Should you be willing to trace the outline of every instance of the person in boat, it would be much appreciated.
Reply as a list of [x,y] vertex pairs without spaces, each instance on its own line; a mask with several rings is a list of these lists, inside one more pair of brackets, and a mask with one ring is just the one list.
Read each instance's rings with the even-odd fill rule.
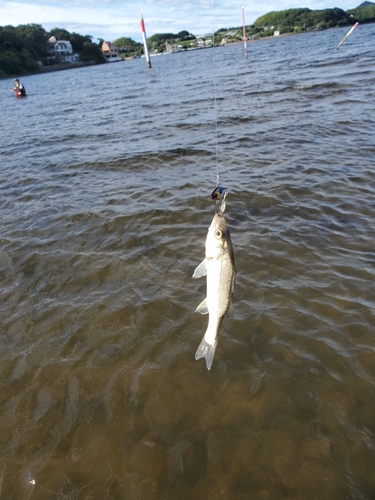
[[13,86],[13,91],[15,91],[16,95],[21,96],[26,96],[26,90],[22,83],[17,78],[14,80],[15,86],[14,88]]

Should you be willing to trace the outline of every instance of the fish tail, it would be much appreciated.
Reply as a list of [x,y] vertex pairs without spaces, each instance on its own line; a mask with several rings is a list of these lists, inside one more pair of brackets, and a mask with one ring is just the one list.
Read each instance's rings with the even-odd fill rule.
[[218,340],[216,336],[213,344],[211,344],[206,341],[206,335],[205,335],[202,340],[195,354],[195,359],[197,360],[204,357],[206,361],[206,365],[208,370],[211,368],[216,348]]

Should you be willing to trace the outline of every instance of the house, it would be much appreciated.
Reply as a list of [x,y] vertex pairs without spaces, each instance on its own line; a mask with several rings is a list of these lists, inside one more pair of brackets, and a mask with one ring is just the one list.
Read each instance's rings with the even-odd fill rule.
[[101,49],[104,57],[108,62],[123,60],[121,59],[123,58],[119,57],[117,48],[112,42],[104,41],[103,41]]
[[58,60],[62,62],[69,63],[79,61],[80,59],[78,54],[73,54],[73,49],[70,41],[62,40],[58,40],[53,36],[48,39],[49,48],[49,52],[51,56]]

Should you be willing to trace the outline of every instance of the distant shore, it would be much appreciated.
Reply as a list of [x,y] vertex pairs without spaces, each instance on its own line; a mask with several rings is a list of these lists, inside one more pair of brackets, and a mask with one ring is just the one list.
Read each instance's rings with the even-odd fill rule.
[[39,72],[35,74],[46,73],[56,71],[60,71],[68,69],[78,68],[83,67],[95,65],[98,64],[94,61],[90,61],[84,62],[79,62],[65,63],[61,64],[45,66],[41,66]]
[[1,77],[0,80],[3,80],[17,78],[21,78],[29,76],[58,71],[73,69],[79,68],[96,65],[97,63],[94,61],[90,61],[86,62],[79,62],[60,64],[55,65],[41,66],[38,72],[34,73],[20,74],[9,75],[5,77]]
[[[79,61],[80,62],[66,63],[47,66],[41,66],[37,73],[32,73],[21,75],[12,75],[0,78],[1,80],[10,79],[18,77],[23,77],[45,73],[81,68],[89,66],[97,65],[96,61],[89,61],[85,62]],[[302,35],[324,31],[333,30],[339,29],[345,27],[350,27],[350,24],[345,26],[328,28],[316,30],[311,30],[298,32],[294,32],[286,33],[275,36],[260,37],[252,40],[247,40],[247,43],[251,43],[291,36]],[[239,44],[243,44],[243,41],[237,41],[224,44],[216,44],[215,47],[222,47]],[[124,61],[132,59],[134,58],[129,57],[124,59]],[[178,53],[186,51],[184,50],[179,50]],[[213,48],[212,46],[205,48]],[[165,53],[160,53],[161,55]]]

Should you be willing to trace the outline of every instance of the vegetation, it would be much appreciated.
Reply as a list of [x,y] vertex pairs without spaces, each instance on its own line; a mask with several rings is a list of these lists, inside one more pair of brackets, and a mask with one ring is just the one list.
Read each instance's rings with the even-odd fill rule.
[[166,43],[167,43],[173,46],[181,45],[182,46],[189,46],[192,41],[196,40],[196,37],[192,34],[185,30],[184,30],[176,34],[170,33],[156,34],[148,38],[148,46],[152,52],[162,52],[166,51]]
[[[74,52],[79,54],[81,61],[94,61],[102,64],[104,60],[100,49],[103,39],[99,44],[93,43],[91,36],[71,33],[64,29],[56,28],[47,33],[40,24],[28,24],[15,27],[11,26],[0,27],[0,78],[15,75],[29,74],[38,72],[41,65],[51,64],[51,59],[48,50],[48,40],[52,35],[58,40],[66,40],[71,42]],[[273,35],[276,30],[281,34],[301,32],[307,30],[328,28],[354,24],[354,22],[375,22],[375,3],[364,1],[361,5],[346,12],[338,8],[319,10],[311,10],[307,8],[298,8],[268,13],[258,18],[252,26],[246,26],[246,36],[251,39]],[[189,48],[197,43],[196,37],[184,29],[177,34],[169,33],[156,34],[148,38],[149,47],[151,52],[165,52],[167,44],[173,48]],[[130,38],[122,37],[113,42],[122,56],[140,56],[143,52],[143,45],[134,41]],[[215,44],[219,44],[224,40],[229,43],[241,40],[243,36],[242,27],[222,28],[214,33]]]
[[143,44],[136,42],[130,38],[126,37],[121,37],[113,42],[116,47],[117,47],[119,54],[130,57],[139,56],[143,54]]
[[24,74],[37,72],[39,68],[37,61],[47,55],[47,44],[48,36],[43,28],[39,25],[33,24],[34,25],[19,26],[15,28],[11,26],[0,27],[0,77],[4,77],[13,74]]
[[367,22],[367,23],[371,22],[375,22],[375,4],[370,4],[370,2],[364,2],[364,4],[368,4],[361,7],[361,6],[354,9],[348,10],[347,13],[357,20],[362,23]]
[[353,19],[349,14],[338,8],[319,10],[311,10],[307,8],[298,8],[275,12],[271,12],[257,19],[254,24],[257,29],[262,31],[262,35],[265,36],[271,31],[277,30],[281,33],[286,33],[302,31],[311,28],[315,28],[320,29],[343,26],[344,25],[353,24]]
[[54,36],[58,40],[63,40],[70,41],[73,49],[73,53],[78,53],[81,61],[85,62],[90,61],[94,61],[98,64],[103,63],[103,56],[101,51],[99,45],[92,42],[92,37],[89,35],[84,36],[76,33],[70,33],[64,29],[54,28],[49,32],[48,37]]
[[37,73],[42,65],[51,64],[50,55],[48,51],[48,41],[51,36],[71,42],[74,52],[79,53],[81,61],[94,61],[98,63],[104,62],[102,54],[98,45],[92,42],[92,36],[84,36],[56,28],[47,33],[42,26],[37,24],[28,24],[15,27],[11,26],[0,27],[0,78],[12,75],[20,75],[33,73]]
[[[338,8],[321,10],[311,10],[307,8],[297,8],[268,13],[260,17],[255,21],[254,25],[246,26],[246,36],[249,38],[258,38],[262,37],[273,36],[276,30],[281,34],[296,33],[314,29],[323,29],[342,26],[352,24],[356,21],[355,16],[354,17]],[[215,32],[215,37],[222,38],[232,41],[240,40],[243,36],[242,27],[236,28],[222,29]]]
[[[275,31],[279,31],[280,34],[295,33],[315,29],[323,29],[353,24],[356,20],[360,19],[356,11],[366,12],[365,15],[372,19],[375,15],[375,3],[369,6],[355,9],[354,16],[352,11],[345,12],[338,8],[319,10],[311,10],[307,8],[299,8],[291,9],[275,12],[271,12],[260,17],[255,21],[254,25],[246,26],[246,34],[247,38],[257,38],[269,36],[273,36]],[[166,43],[187,48],[194,44],[195,36],[190,34],[186,30],[176,34],[171,33],[155,34],[148,39],[149,46],[151,51],[162,52],[166,50]],[[214,35],[215,39],[215,45],[220,44],[223,40],[227,43],[233,42],[237,42],[243,39],[243,29],[241,25],[240,27],[222,28],[216,31]]]

